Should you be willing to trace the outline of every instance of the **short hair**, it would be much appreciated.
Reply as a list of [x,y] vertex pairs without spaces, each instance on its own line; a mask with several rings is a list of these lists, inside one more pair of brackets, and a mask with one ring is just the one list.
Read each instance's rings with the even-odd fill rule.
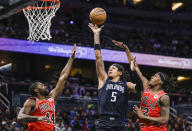
[[33,90],[37,88],[40,82],[36,82],[32,84],[31,85],[29,88],[29,93],[34,97],[38,96],[37,95],[35,91]]

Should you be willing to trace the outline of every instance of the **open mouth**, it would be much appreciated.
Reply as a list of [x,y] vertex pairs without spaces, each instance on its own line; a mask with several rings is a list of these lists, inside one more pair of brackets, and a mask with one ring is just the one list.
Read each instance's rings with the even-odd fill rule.
[[112,74],[112,72],[109,72],[109,74]]

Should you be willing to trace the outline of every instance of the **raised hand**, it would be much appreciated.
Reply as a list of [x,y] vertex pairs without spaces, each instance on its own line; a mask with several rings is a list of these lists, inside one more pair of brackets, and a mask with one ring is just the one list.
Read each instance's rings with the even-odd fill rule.
[[76,44],[75,43],[72,51],[72,57],[76,57],[75,56],[77,52],[76,51],[77,46],[76,48]]
[[131,71],[135,71],[136,68],[138,68],[138,65],[136,61],[136,57],[135,55],[132,61],[131,60],[130,67]]
[[95,23],[95,25],[91,23],[88,24],[90,25],[88,25],[91,30],[92,30],[94,34],[99,34],[103,28],[104,26],[104,25],[100,27],[98,27]]
[[125,50],[128,48],[123,42],[115,41],[117,40],[112,40],[113,43],[117,46]]

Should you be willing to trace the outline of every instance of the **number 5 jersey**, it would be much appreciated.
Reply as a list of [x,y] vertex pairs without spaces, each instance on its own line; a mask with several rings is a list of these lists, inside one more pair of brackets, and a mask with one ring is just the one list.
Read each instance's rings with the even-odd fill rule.
[[99,94],[98,92],[99,99],[98,106],[99,112],[99,116],[109,116],[118,117],[124,120],[126,116],[128,107],[128,89],[126,84],[127,83],[123,81],[115,82],[110,81],[109,77],[101,89],[99,89]]

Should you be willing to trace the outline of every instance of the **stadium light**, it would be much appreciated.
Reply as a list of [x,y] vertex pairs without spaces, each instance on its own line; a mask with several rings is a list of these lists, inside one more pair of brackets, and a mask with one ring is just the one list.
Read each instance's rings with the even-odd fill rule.
[[5,64],[5,61],[3,60],[2,59],[1,64]]
[[178,83],[179,82],[191,79],[190,77],[178,76],[177,79]]
[[45,65],[45,69],[50,69],[51,67],[51,65]]
[[143,1],[141,0],[133,0],[133,2],[135,5]]
[[72,20],[71,19],[70,24],[74,24],[74,21]]
[[173,3],[172,4],[172,11],[174,11],[183,6],[185,4],[181,2],[175,2]]

